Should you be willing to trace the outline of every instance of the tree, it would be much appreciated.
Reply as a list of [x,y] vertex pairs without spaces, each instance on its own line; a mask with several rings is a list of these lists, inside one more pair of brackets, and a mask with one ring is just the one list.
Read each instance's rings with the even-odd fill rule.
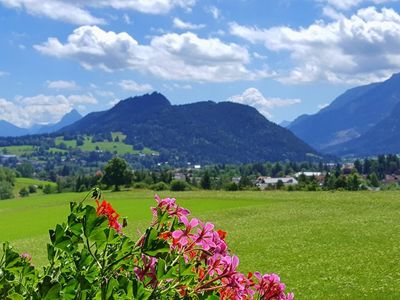
[[0,200],[14,198],[12,185],[8,182],[4,181],[1,181],[0,184]]
[[369,181],[371,185],[371,186],[375,187],[379,187],[380,184],[379,181],[377,174],[375,172],[371,173],[368,177]]
[[172,191],[185,191],[188,187],[187,183],[185,181],[179,180],[173,180],[170,185],[171,192]]
[[355,191],[359,190],[360,182],[357,174],[355,173],[354,173],[350,175],[349,176],[347,180],[348,190]]
[[201,181],[200,184],[202,188],[207,190],[211,189],[211,179],[209,174],[206,170],[202,178],[201,177]]
[[104,175],[102,179],[102,182],[106,184],[107,186],[111,186],[114,185],[114,191],[119,191],[119,186],[127,183],[127,174],[128,166],[125,160],[121,158],[117,157],[113,157],[107,164],[104,170]]
[[34,170],[33,166],[29,163],[25,162],[17,166],[16,170],[20,173],[21,177],[26,177],[31,178],[33,176]]

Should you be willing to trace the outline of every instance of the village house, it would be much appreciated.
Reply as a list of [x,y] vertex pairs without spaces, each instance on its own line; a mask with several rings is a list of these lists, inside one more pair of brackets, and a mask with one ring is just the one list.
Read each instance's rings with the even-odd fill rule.
[[276,178],[261,176],[262,177],[258,177],[255,184],[259,189],[263,190],[269,187],[271,187],[276,186],[279,181],[280,181],[286,186],[297,185],[298,183],[298,181],[293,177],[276,177]]
[[239,184],[241,179],[241,177],[233,177],[231,181],[236,184]]
[[400,182],[400,175],[396,175],[394,174],[390,175],[386,174],[384,179],[383,182],[383,183],[388,184],[399,184]]

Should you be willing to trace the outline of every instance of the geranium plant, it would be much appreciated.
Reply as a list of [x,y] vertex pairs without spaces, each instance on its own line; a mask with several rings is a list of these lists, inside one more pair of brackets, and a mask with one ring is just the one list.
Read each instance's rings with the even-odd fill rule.
[[153,220],[150,226],[138,240],[134,241],[123,233],[124,224],[120,224],[119,215],[107,201],[100,201],[102,193],[96,188],[92,195],[97,207],[80,202],[70,204],[70,212],[65,223],[57,225],[55,229],[50,231],[50,242],[47,246],[49,264],[39,271],[31,263],[29,254],[17,254],[7,242],[3,246],[3,254],[0,261],[0,299],[210,299],[293,299],[293,293],[286,294],[284,285],[276,274],[261,274],[257,272],[244,275],[237,270],[239,258],[231,254],[225,241],[226,232],[215,229],[213,224],[189,217],[189,211],[177,205],[175,199],[155,197],[157,204],[152,210]]

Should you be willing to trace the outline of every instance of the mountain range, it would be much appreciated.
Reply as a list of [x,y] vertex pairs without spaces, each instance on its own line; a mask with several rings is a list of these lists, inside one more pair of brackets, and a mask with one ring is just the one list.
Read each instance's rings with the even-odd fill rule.
[[400,74],[395,74],[386,81],[357,87],[349,90],[335,99],[331,104],[313,115],[302,115],[295,120],[287,127],[300,138],[313,147],[322,152],[343,156],[360,156],[390,153],[400,153],[399,133],[400,125]]
[[0,137],[14,136],[15,137],[31,134],[37,134],[52,133],[81,119],[82,117],[80,113],[74,109],[69,112],[70,113],[65,114],[59,122],[51,124],[42,125],[36,124],[28,128],[22,128],[4,120],[0,120]]
[[181,105],[173,105],[161,93],[154,93],[123,100],[107,111],[95,112],[89,114],[78,121],[60,130],[57,134],[93,134],[120,131],[127,135],[125,142],[134,145],[141,145],[159,151],[161,155],[167,152],[169,157],[173,156],[186,161],[193,161],[205,163],[238,163],[259,161],[306,160],[317,157],[318,153],[288,130],[269,121],[253,107],[236,103],[207,101]]

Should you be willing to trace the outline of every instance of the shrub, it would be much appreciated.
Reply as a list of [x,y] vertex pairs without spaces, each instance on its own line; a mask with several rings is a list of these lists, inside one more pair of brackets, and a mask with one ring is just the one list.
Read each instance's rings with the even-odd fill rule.
[[147,189],[148,187],[148,185],[146,183],[142,182],[136,182],[138,183],[134,183],[133,186],[134,189]]
[[236,191],[240,188],[239,187],[235,182],[230,182],[224,186],[224,189],[227,191]]
[[151,189],[157,191],[161,191],[168,190],[169,188],[168,184],[167,184],[163,182],[158,182],[158,183],[151,185]]
[[170,185],[170,190],[173,191],[184,191],[189,189],[189,188],[188,184],[184,181],[180,180],[173,180]]
[[189,219],[189,211],[177,205],[175,199],[161,199],[156,195],[157,206],[152,208],[153,218],[151,225],[136,242],[121,232],[123,227],[119,222],[119,215],[107,201],[100,202],[101,194],[95,189],[92,196],[96,202],[96,208],[83,202],[70,204],[70,213],[65,223],[57,225],[55,229],[50,231],[50,242],[47,247],[49,264],[41,270],[36,270],[30,263],[31,257],[25,253],[20,255],[7,243],[3,243],[3,255],[0,261],[0,299],[193,299],[269,299],[288,300],[293,299],[293,294],[285,294],[285,286],[276,274],[250,273],[246,276],[238,271],[239,258],[231,253],[225,240],[226,232],[215,229],[213,224],[194,218]]
[[19,194],[21,197],[25,197],[29,196],[29,192],[27,188],[25,187],[24,187],[20,189]]
[[29,193],[36,193],[37,191],[37,187],[38,189],[37,185],[29,185],[28,189]]
[[44,185],[43,189],[43,193],[46,194],[51,194],[56,192],[55,186],[54,188],[51,184],[47,184],[45,185]]

